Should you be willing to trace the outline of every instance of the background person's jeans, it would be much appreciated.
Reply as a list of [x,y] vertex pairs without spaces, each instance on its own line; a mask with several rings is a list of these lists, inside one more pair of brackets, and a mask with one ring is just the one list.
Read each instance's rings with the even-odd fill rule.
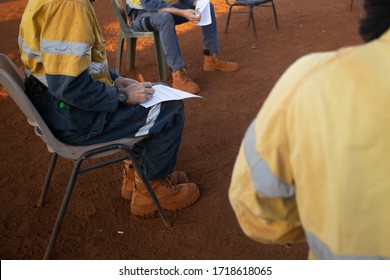
[[[179,16],[173,15],[167,12],[154,12],[150,13],[143,10],[137,13],[139,14],[131,21],[130,26],[133,31],[159,31],[160,37],[167,62],[167,63],[173,72],[183,68],[184,64],[178,42],[175,26],[189,21],[187,19]],[[210,2],[210,8],[212,23],[206,26],[202,26],[203,50],[210,54],[215,53],[220,51],[219,44],[217,26],[214,7]],[[171,5],[176,8],[181,9],[194,9],[194,6],[181,2]],[[128,14],[130,10],[129,7],[127,7]]]

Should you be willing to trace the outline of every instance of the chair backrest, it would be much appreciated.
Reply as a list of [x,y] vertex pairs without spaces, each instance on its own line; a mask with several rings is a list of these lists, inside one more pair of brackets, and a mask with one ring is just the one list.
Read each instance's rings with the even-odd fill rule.
[[[49,138],[55,138],[51,133],[49,129],[44,121],[34,106],[26,95],[24,91],[24,76],[14,63],[4,54],[0,53],[0,83],[4,86],[8,93],[18,106],[26,117],[28,121],[28,123],[34,127],[37,134],[47,143],[52,140]],[[50,133],[44,135],[40,132],[44,131],[49,131]],[[53,150],[49,147],[48,147],[49,151]]]
[[[90,150],[113,144],[122,144],[131,147],[137,142],[147,137],[148,136],[132,138],[130,137],[94,145],[82,146],[74,146],[63,143],[54,136],[49,128],[24,91],[24,76],[14,63],[4,54],[0,53],[0,83],[4,86],[8,93],[23,113],[27,118],[29,124],[33,126],[37,135],[42,139],[47,146],[50,153],[54,152],[63,157],[68,159],[77,160],[82,155]],[[112,154],[118,152],[118,150],[112,150],[97,154],[92,158],[96,158]]]
[[35,118],[34,114],[33,109],[29,109],[25,99],[16,92],[24,92],[24,76],[14,63],[4,54],[0,54],[0,82],[6,89],[15,102],[19,107],[26,107],[27,109],[23,112],[29,120],[30,122],[34,122]]
[[123,0],[111,0],[115,12],[120,25],[120,29],[124,32],[126,33],[129,32],[129,28],[128,19],[127,19],[125,7],[123,3]]

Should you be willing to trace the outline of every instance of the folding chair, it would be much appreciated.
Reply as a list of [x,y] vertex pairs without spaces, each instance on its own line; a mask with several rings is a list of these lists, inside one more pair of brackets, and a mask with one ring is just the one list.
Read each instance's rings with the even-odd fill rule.
[[158,32],[137,32],[130,29],[127,18],[123,2],[122,0],[111,0],[113,6],[115,11],[116,16],[119,22],[120,28],[119,34],[117,54],[116,63],[116,72],[119,73],[121,68],[121,64],[124,41],[126,38],[127,58],[127,71],[135,68],[136,43],[138,38],[146,38],[144,37],[152,38],[154,42],[158,71],[159,78],[161,82],[167,82],[167,66],[164,52],[161,44],[160,37]]
[[[230,20],[231,14],[234,13],[249,13],[248,26],[249,28],[251,21],[252,23],[253,33],[256,38],[257,36],[255,22],[254,18],[253,9],[256,7],[272,7],[273,9],[276,30],[279,30],[276,10],[274,2],[274,0],[233,0],[233,2],[230,1],[232,0],[225,0],[227,5],[229,6],[229,8],[227,20],[225,30],[225,34],[227,33],[228,27]],[[233,11],[234,6],[235,7],[248,7],[248,12],[246,11]]]
[[[359,8],[360,17],[362,17],[362,11],[364,3],[364,0],[358,0],[358,4]],[[354,0],[351,0],[350,7],[351,12],[353,9],[353,4]]]
[[[48,151],[52,154],[51,160],[41,193],[37,206],[42,208],[58,156],[68,159],[73,161],[74,165],[63,199],[44,257],[44,259],[49,259],[67,209],[68,204],[78,175],[95,169],[113,164],[127,159],[131,159],[136,171],[140,174],[144,184],[149,192],[158,211],[166,227],[168,227],[172,225],[161,206],[143,171],[137,161],[131,149],[134,144],[144,139],[149,136],[133,138],[125,138],[94,145],[82,146],[75,146],[66,144],[58,140],[52,133],[25,93],[24,90],[24,77],[21,72],[11,60],[5,55],[0,53],[0,83],[4,86],[8,93],[27,118],[28,123],[34,127],[35,132],[43,141],[47,146]],[[81,167],[81,165],[86,159],[101,158],[101,162]]]

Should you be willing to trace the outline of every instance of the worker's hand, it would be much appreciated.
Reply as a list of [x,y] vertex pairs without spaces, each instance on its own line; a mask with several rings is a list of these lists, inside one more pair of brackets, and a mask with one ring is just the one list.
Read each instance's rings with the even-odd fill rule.
[[116,78],[113,83],[113,86],[117,88],[124,88],[130,86],[130,85],[138,83],[136,80],[131,79],[120,76]]
[[152,87],[152,83],[150,82],[142,82],[144,83],[137,82],[136,84],[132,84],[129,86],[124,89],[126,89],[128,98],[124,104],[128,105],[132,105],[144,103],[145,102],[152,98],[155,91]]
[[183,12],[183,17],[184,17],[189,21],[196,24],[201,20],[201,16],[199,12],[192,9],[185,9],[187,10],[182,10]]

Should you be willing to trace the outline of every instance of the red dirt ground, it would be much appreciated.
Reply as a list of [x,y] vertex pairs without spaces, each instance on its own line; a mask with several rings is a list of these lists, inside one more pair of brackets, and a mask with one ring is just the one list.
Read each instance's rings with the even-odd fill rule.
[[[201,191],[201,198],[197,203],[173,216],[174,227],[165,228],[160,218],[142,219],[130,215],[129,204],[120,197],[122,165],[118,164],[88,173],[80,176],[77,184],[52,255],[53,259],[187,259],[214,260],[273,259],[278,260],[307,259],[307,244],[290,247],[259,244],[246,237],[238,226],[227,196],[233,164],[246,127],[255,116],[276,81],[289,65],[300,56],[312,52],[333,50],[342,46],[361,43],[357,30],[359,15],[357,7],[350,11],[349,0],[314,1],[310,0],[276,0],[280,30],[276,32],[271,9],[265,8],[255,8],[258,36],[257,40],[253,37],[251,29],[247,27],[247,14],[233,14],[228,34],[223,34],[228,10],[224,0],[211,0],[216,6],[222,56],[241,63],[241,69],[235,73],[203,73],[202,68],[202,49],[200,29],[193,25],[187,24],[179,28],[179,40],[188,71],[192,77],[202,88],[203,99],[186,100],[186,122],[177,169],[186,171],[191,181],[196,182]],[[0,89],[0,129],[2,133],[0,144],[0,157],[2,161],[0,172],[0,259],[42,259],[52,229],[72,166],[70,162],[60,158],[44,208],[35,207],[49,162],[50,156],[41,140],[36,136],[24,117],[4,89]],[[0,5],[0,52],[8,55],[21,67],[17,44],[18,25],[27,0],[1,0]],[[100,0],[96,2],[96,11],[107,42],[109,65],[115,67],[118,27],[110,1]],[[146,80],[156,81],[157,77],[154,50],[149,41],[142,41],[138,52],[135,72],[126,73],[124,68],[120,74],[134,77],[139,73],[143,74]]]

